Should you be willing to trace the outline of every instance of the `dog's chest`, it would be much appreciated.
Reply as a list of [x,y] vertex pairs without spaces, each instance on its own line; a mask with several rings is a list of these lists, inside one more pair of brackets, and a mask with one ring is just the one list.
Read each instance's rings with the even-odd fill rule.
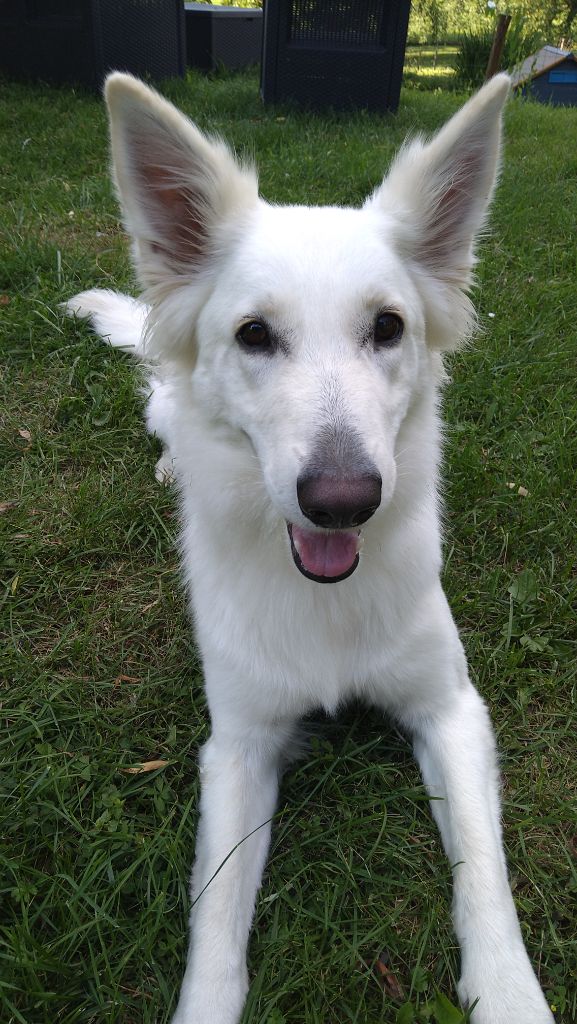
[[401,609],[403,601],[402,590],[388,591],[385,579],[379,588],[371,585],[364,589],[362,567],[354,584],[352,579],[331,587],[311,583],[299,577],[285,552],[286,565],[281,572],[269,573],[246,562],[235,566],[235,572],[223,584],[203,571],[195,573],[192,590],[197,635],[206,664],[216,660],[227,668],[226,683],[244,704],[254,701],[255,707],[275,715],[300,715],[319,705],[331,713],[346,699],[369,691],[373,680],[389,677],[404,638]]

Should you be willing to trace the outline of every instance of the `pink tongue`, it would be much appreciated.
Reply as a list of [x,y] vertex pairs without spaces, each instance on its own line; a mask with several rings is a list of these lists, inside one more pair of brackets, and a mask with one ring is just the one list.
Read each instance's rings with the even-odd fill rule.
[[353,564],[357,555],[359,538],[356,531],[348,531],[329,533],[316,532],[305,530],[293,524],[292,529],[293,542],[303,566],[307,571],[314,575],[328,578],[339,576],[348,571]]

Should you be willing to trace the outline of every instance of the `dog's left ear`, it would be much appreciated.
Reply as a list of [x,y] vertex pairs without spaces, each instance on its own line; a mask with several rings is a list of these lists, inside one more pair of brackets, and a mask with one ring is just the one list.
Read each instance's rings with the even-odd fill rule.
[[427,145],[418,140],[406,145],[394,162],[388,176],[367,202],[367,206],[386,215],[387,230],[393,234],[397,248],[418,274],[419,288],[425,300],[428,342],[433,348],[448,349],[456,347],[470,332],[474,323],[474,310],[466,294],[472,282],[472,271],[475,263],[474,242],[484,223],[498,171],[501,145],[501,113],[511,84],[507,75],[499,74],[485,85],[441,130]]

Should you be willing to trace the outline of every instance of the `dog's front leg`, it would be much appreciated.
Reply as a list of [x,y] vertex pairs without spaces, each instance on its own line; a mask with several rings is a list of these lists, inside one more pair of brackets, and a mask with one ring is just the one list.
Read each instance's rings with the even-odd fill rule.
[[470,682],[464,681],[448,691],[446,705],[421,719],[412,718],[415,752],[427,787],[433,799],[432,810],[441,832],[444,847],[453,867],[454,881],[454,923],[462,954],[462,967],[459,993],[464,1006],[480,1000],[471,1017],[475,1024],[551,1024],[553,1018],[536,978],[525,950],[508,880],[501,835],[498,772],[494,738],[486,707]]
[[201,780],[200,819],[192,881],[192,902],[190,945],[185,975],[173,1024],[238,1024],[248,988],[246,949],[256,896],[265,862],[270,838],[270,820],[274,814],[278,784],[278,762],[287,735],[276,729],[252,726],[244,730],[219,727],[213,719],[213,733],[201,752],[200,764]]

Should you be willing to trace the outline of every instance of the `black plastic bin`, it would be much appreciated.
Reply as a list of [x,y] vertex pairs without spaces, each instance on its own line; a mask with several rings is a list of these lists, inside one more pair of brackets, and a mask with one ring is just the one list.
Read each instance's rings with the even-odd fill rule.
[[319,109],[330,107],[342,109],[359,107],[377,111],[396,111],[399,100],[411,0],[266,0],[264,11],[264,32],[261,89],[264,102],[293,101],[299,105]]
[[200,3],[185,3],[186,57],[188,65],[207,71],[214,70],[220,65],[230,69],[236,69],[261,62],[263,11],[257,8],[215,7]]
[[0,0],[0,71],[10,77],[41,80],[58,83],[77,83],[93,89],[99,89],[108,70],[119,69],[155,79],[183,76],[185,70],[184,15],[182,0]]

